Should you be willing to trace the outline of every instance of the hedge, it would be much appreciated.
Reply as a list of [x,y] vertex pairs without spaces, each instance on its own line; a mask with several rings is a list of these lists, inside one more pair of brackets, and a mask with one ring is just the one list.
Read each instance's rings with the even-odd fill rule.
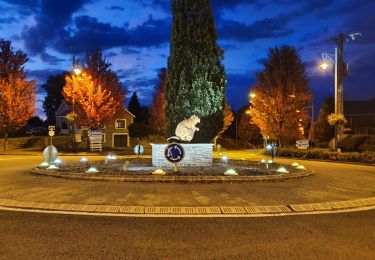
[[355,152],[342,152],[340,153],[328,150],[329,149],[320,149],[316,148],[304,150],[300,149],[288,148],[277,148],[277,155],[281,157],[288,157],[304,159],[313,159],[324,160],[335,161],[350,162],[371,163],[371,164],[375,163],[375,152],[361,152],[363,153]]

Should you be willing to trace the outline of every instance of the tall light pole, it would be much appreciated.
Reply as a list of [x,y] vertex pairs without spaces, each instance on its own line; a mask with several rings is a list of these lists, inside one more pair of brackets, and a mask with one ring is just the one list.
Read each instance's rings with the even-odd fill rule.
[[[76,118],[75,111],[75,95],[73,95],[72,110],[73,119],[72,124],[72,130],[73,134],[72,141],[73,142],[72,145],[73,152],[77,151],[76,150],[76,144],[75,127],[75,116]],[[82,72],[80,68],[76,65],[75,57],[73,55],[72,68],[73,66],[72,72],[76,75],[80,75]]]
[[[344,45],[344,40],[348,41],[356,39],[363,34],[359,33],[352,33],[347,35],[347,37],[344,37],[344,34],[340,33],[335,39],[337,45],[334,55],[326,53],[322,54],[323,63],[319,66],[324,70],[330,67],[329,63],[334,63],[335,100],[335,114],[344,114],[344,89],[343,82],[344,76],[348,75],[348,67],[344,60],[343,54],[344,50],[343,51]],[[335,140],[334,149],[337,150],[337,144],[339,140],[342,136],[344,131],[343,132],[344,125],[335,125]]]

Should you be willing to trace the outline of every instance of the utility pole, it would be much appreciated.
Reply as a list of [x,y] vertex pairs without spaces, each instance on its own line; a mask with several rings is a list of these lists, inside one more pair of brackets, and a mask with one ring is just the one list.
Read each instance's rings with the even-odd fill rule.
[[[334,58],[330,57],[333,55],[327,53],[323,53],[322,57],[324,61],[320,66],[323,70],[327,69],[329,66],[328,62],[334,63],[335,83],[335,113],[336,115],[340,114],[344,114],[344,88],[343,84],[344,80],[344,77],[348,75],[348,68],[344,61],[343,52],[344,54],[344,40],[348,41],[351,40],[355,40],[363,34],[357,32],[355,33],[351,33],[345,36],[341,32],[335,39],[337,46],[335,50]],[[340,124],[339,125],[335,124],[335,136],[334,149],[337,150],[338,141],[342,138],[344,131],[344,125]]]
[[[337,48],[335,48],[335,75],[335,114],[344,114],[344,98],[343,94],[344,88],[343,84],[345,73],[346,75],[346,70],[344,62],[343,52],[344,42],[344,36],[341,32],[337,38]],[[343,130],[344,126],[339,124],[336,128],[337,141],[340,141],[344,131]]]

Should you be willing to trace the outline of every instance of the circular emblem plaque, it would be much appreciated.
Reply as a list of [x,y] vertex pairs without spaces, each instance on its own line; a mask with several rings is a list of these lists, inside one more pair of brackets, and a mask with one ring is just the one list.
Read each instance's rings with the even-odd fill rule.
[[164,151],[164,155],[167,160],[172,163],[177,163],[183,160],[185,153],[184,149],[181,145],[176,143],[172,143],[172,144],[167,145]]

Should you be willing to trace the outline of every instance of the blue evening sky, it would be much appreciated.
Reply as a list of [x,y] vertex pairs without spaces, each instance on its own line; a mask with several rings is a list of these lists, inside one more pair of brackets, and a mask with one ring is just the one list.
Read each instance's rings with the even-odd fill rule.
[[[14,47],[27,53],[30,59],[26,66],[29,77],[35,79],[39,85],[43,84],[49,75],[71,69],[73,54],[79,59],[86,52],[100,47],[112,64],[112,69],[117,72],[129,96],[136,91],[143,105],[150,105],[157,77],[157,70],[162,67],[166,67],[169,54],[169,39],[172,19],[169,0],[4,0],[0,0],[0,38],[11,40]],[[322,52],[334,53],[335,43],[330,39],[340,33],[360,32],[364,35],[357,40],[345,42],[345,60],[349,62],[351,74],[345,81],[345,99],[367,99],[375,97],[375,85],[373,80],[375,55],[375,1],[367,0],[229,0],[212,0],[211,3],[219,36],[219,44],[224,50],[224,61],[227,77],[227,97],[235,110],[248,103],[247,94],[255,79],[255,73],[262,69],[262,62],[267,56],[268,48],[285,44],[295,46],[306,64],[315,104],[320,105],[323,98],[333,94],[333,75],[330,71],[322,72],[318,67]],[[40,103],[45,93],[38,91],[39,106],[38,113],[43,114]]]

